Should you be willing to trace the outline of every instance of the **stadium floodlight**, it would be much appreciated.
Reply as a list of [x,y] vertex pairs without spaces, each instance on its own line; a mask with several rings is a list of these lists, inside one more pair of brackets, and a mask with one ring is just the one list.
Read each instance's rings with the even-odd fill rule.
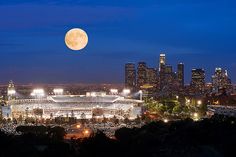
[[43,89],[34,89],[32,93],[31,92],[31,96],[34,96],[36,98],[40,98],[44,96],[45,94]]
[[127,95],[130,94],[131,90],[130,92],[130,89],[123,89],[123,94]]
[[117,95],[118,93],[118,89],[110,89],[110,93],[113,95]]
[[92,97],[96,97],[97,96],[96,92],[91,92],[90,95]]
[[57,88],[53,90],[54,94],[57,95],[63,95],[64,90],[60,88]]
[[7,91],[7,94],[10,95],[15,95],[16,93],[17,92],[13,89],[11,89]]

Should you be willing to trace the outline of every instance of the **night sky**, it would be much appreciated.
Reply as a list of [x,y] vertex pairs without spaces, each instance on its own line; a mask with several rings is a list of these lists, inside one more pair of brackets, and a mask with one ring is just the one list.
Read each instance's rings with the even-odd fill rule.
[[[235,83],[236,81],[236,2],[227,0],[112,0],[31,0],[0,0],[0,84],[5,84],[11,79],[17,83],[122,83],[124,79],[124,63],[131,62],[146,61],[150,67],[157,67],[159,53],[164,52],[167,56],[167,62],[175,67],[178,62],[184,62],[186,69],[186,84],[190,81],[191,68],[204,68],[207,72],[207,80],[210,81],[210,77],[213,73],[215,67],[220,67],[228,69],[229,75]],[[66,32],[70,29],[76,27],[81,28],[86,31],[89,37],[89,42],[86,48],[80,51],[73,51],[68,49],[64,43],[64,37]]]

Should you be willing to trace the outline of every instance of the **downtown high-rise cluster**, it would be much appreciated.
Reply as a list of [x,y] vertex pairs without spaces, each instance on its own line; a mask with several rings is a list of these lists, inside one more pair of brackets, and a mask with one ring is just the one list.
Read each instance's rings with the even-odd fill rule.
[[140,90],[144,90],[151,94],[168,95],[172,95],[181,93],[185,94],[186,93],[194,95],[202,95],[209,92],[214,93],[218,93],[223,91],[232,92],[232,87],[231,82],[228,76],[227,71],[220,68],[216,68],[213,76],[212,77],[212,81],[210,84],[205,82],[205,70],[201,68],[196,68],[192,69],[191,74],[191,81],[189,85],[185,85],[185,76],[184,63],[178,63],[176,73],[173,69],[172,65],[166,63],[166,54],[160,54],[159,61],[157,68],[152,68],[147,66],[146,62],[138,62],[137,69],[135,63],[129,63],[125,64],[125,87],[130,89],[134,91]]

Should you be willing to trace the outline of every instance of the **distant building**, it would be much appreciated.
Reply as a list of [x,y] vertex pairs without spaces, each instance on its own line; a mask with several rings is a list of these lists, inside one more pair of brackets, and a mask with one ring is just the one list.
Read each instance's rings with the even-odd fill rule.
[[231,91],[232,89],[231,81],[228,76],[227,70],[223,70],[222,68],[216,68],[215,71],[214,75],[212,77],[212,92],[214,93],[218,93],[222,90]]
[[159,87],[161,91],[164,86],[165,84],[165,73],[166,59],[165,54],[160,54],[159,61]]
[[184,88],[184,64],[183,63],[179,63],[177,66],[177,77],[180,88]]
[[140,62],[138,63],[137,78],[137,88],[139,89],[141,89],[139,88],[147,83],[147,66],[145,62]]
[[205,73],[204,69],[192,69],[192,73],[191,84],[191,88],[196,92],[194,93],[198,93],[200,94],[204,92],[205,82]]
[[127,88],[134,89],[136,86],[136,75],[135,64],[133,63],[128,63],[126,64],[125,65],[125,87]]

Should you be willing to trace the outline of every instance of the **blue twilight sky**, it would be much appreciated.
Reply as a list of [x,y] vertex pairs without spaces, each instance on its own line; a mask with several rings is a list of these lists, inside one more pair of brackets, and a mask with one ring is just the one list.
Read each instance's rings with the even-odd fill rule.
[[[228,69],[230,77],[236,82],[236,4],[235,0],[49,0],[0,0],[0,84],[5,83],[11,79],[18,83],[122,83],[124,79],[124,63],[131,62],[146,61],[150,67],[156,67],[158,62],[158,57],[161,52],[167,53],[167,62],[175,67],[178,62],[184,62],[186,73],[186,83],[189,83],[191,68],[203,67],[207,72],[208,82],[216,66]],[[84,29],[88,34],[89,38],[89,42],[86,48],[77,52],[69,50],[64,43],[64,37],[66,32],[70,29],[76,27]]]

